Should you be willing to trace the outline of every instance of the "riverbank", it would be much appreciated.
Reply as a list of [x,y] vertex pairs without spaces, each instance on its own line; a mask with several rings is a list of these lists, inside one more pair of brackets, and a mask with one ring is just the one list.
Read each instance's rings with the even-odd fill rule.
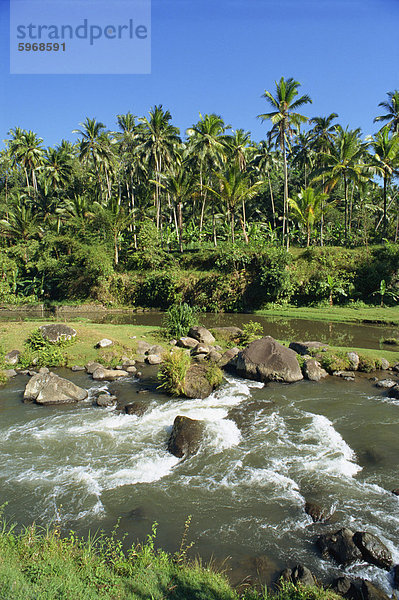
[[55,600],[61,598],[71,598],[85,600],[167,600],[266,600],[270,598],[277,600],[337,600],[339,596],[320,587],[298,587],[286,582],[273,596],[266,590],[262,593],[245,585],[239,590],[233,589],[224,575],[198,561],[188,561],[187,556],[187,540],[183,537],[180,548],[173,556],[155,548],[155,527],[149,536],[147,543],[134,545],[125,552],[121,543],[116,537],[99,534],[86,540],[80,539],[71,531],[67,537],[61,536],[57,525],[46,531],[33,525],[16,534],[14,528],[3,524],[0,540],[1,559],[0,564],[0,600]]
[[302,319],[343,323],[366,323],[381,324],[399,326],[399,307],[364,306],[359,306],[355,305],[316,307],[305,307],[283,306],[260,310],[254,312],[254,316],[283,317],[297,319]]

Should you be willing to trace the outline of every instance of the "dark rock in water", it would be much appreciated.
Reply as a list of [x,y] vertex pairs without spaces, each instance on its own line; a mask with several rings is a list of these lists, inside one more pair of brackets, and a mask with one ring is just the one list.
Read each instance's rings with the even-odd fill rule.
[[238,374],[246,378],[264,382],[271,381],[276,381],[290,383],[304,379],[294,351],[280,344],[270,336],[266,336],[251,343],[243,350],[239,353],[235,359],[235,368]]
[[399,564],[397,565],[395,565],[393,569],[393,574],[394,586],[397,588],[399,588]]
[[117,402],[117,397],[113,395],[106,393],[102,393],[97,397],[96,401],[96,405],[100,407],[108,407],[115,406]]
[[399,385],[397,384],[396,384],[388,390],[388,397],[392,398],[399,399]]
[[399,488],[395,488],[397,489],[393,489],[392,492],[394,495],[399,496]]
[[205,344],[211,345],[215,342],[215,338],[209,330],[204,327],[200,326],[194,326],[189,329],[188,336],[195,339],[199,342]]
[[253,427],[257,414],[260,412],[268,409],[273,410],[275,403],[271,401],[249,400],[248,402],[244,402],[239,405],[232,408],[228,411],[227,419],[232,420],[235,422],[239,429],[245,429]]
[[359,584],[357,586],[348,576],[340,577],[333,581],[331,587],[332,591],[347,599],[352,600],[362,600],[360,591]]
[[52,373],[43,373],[35,375],[31,378],[26,386],[24,394],[24,401],[34,400],[39,404],[48,405],[70,403],[83,400],[88,397],[88,392],[71,382]]
[[199,364],[192,364],[189,368],[185,376],[183,389],[185,397],[192,398],[206,398],[212,393],[213,389],[206,376],[207,370],[206,366]]
[[305,513],[309,515],[312,518],[313,522],[317,522],[325,520],[328,515],[327,515],[322,507],[316,503],[310,501],[306,501],[305,506]]
[[328,344],[315,341],[303,342],[294,342],[296,341],[290,343],[289,348],[293,350],[298,354],[303,355],[309,354],[310,350],[321,350],[325,348],[328,348]]
[[328,375],[327,371],[326,371],[321,367],[319,362],[312,358],[305,361],[303,369],[303,372],[306,379],[317,382]]
[[75,329],[64,324],[47,324],[39,327],[39,331],[44,339],[52,343],[57,343],[62,341],[70,340],[77,336],[77,332]]
[[122,377],[126,377],[129,375],[126,371],[122,370],[111,369],[107,369],[100,365],[92,374],[93,380],[106,381],[113,381],[117,379]]
[[316,582],[315,578],[309,569],[305,566],[301,565],[298,565],[291,569],[287,568],[281,573],[281,577],[283,580],[291,582],[295,585],[299,584],[303,586],[315,586]]
[[202,421],[191,419],[185,416],[177,416],[174,421],[173,428],[168,443],[168,451],[179,458],[193,454],[197,452],[201,442],[204,430],[204,422]]
[[369,581],[361,579],[350,579],[346,575],[335,580],[332,584],[331,589],[336,593],[349,600],[389,600],[389,596]]
[[71,368],[72,371],[75,372],[85,371],[85,367],[83,366],[77,365],[73,365]]
[[332,534],[324,534],[319,536],[317,540],[317,545],[321,552],[322,556],[326,559],[330,557],[336,560],[340,564],[344,566],[361,559],[362,555],[359,549],[354,543],[353,538],[354,533],[350,529],[344,528]]
[[4,358],[5,363],[6,363],[10,365],[15,365],[17,364],[19,360],[20,352],[19,350],[12,350],[5,355]]
[[367,532],[356,532],[353,537],[353,541],[360,550],[365,561],[387,570],[390,571],[392,564],[392,556],[390,552],[382,542],[374,535]]
[[335,376],[343,378],[346,380],[354,380],[355,376],[355,375],[354,371],[334,371],[333,374]]
[[139,417],[145,414],[145,413],[148,409],[148,404],[147,404],[143,402],[132,402],[134,403],[130,403],[125,406],[125,410],[126,414],[130,415],[134,415],[138,417]]
[[360,589],[362,598],[364,600],[390,600],[388,595],[368,580],[362,580]]

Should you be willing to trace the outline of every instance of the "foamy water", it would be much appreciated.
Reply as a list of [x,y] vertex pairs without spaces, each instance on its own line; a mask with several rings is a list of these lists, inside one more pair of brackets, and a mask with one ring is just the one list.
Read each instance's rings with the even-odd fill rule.
[[[138,507],[145,516],[143,521],[125,521],[133,536],[144,534],[149,523],[156,519],[167,533],[169,540],[181,532],[175,530],[192,513],[199,549],[222,555],[270,554],[281,564],[299,561],[313,568],[320,576],[342,572],[337,566],[319,558],[312,542],[324,526],[312,523],[304,511],[305,500],[318,500],[329,513],[336,511],[337,528],[346,525],[355,530],[367,530],[381,537],[398,563],[397,531],[399,520],[399,500],[387,491],[395,476],[394,465],[384,470],[362,465],[353,444],[360,437],[363,444],[375,442],[368,436],[377,414],[386,427],[381,434],[395,455],[395,438],[391,423],[396,404],[362,392],[360,398],[347,382],[332,382],[331,386],[341,385],[339,400],[328,398],[337,389],[326,384],[315,387],[305,383],[293,386],[269,386],[230,377],[221,388],[205,400],[169,399],[147,395],[148,411],[141,417],[119,414],[112,409],[99,409],[90,405],[93,393],[108,386],[91,386],[89,401],[63,410],[21,405],[17,386],[9,400],[14,412],[3,412],[4,418],[0,423],[0,501],[10,501],[16,509],[12,515],[24,519],[59,520],[83,528],[97,528]],[[167,452],[167,441],[176,415],[204,420],[205,434],[198,454],[183,462]],[[350,568],[354,574],[371,578],[392,593],[390,575],[374,567],[358,564]],[[132,381],[118,384],[129,388]]]

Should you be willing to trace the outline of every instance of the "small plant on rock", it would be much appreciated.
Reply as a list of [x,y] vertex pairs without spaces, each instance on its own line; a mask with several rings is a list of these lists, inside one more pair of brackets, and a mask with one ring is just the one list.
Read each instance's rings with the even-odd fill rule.
[[179,396],[183,394],[184,390],[184,381],[191,362],[190,356],[183,350],[175,350],[164,356],[164,361],[160,366],[158,377],[161,382],[160,387],[173,396]]
[[263,333],[263,329],[262,325],[258,322],[252,320],[242,326],[243,332],[240,337],[240,345],[246,345],[258,338],[262,337]]

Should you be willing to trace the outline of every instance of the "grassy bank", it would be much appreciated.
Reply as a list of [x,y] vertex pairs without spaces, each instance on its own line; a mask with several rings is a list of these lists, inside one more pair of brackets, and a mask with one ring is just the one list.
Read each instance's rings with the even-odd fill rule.
[[[66,366],[83,365],[90,361],[102,360],[115,361],[125,354],[135,358],[138,340],[144,340],[151,344],[159,343],[161,339],[159,327],[130,325],[97,324],[75,321],[67,324],[77,330],[77,340],[61,349],[66,357]],[[43,324],[43,321],[30,321],[26,322],[9,322],[0,324],[0,338],[3,349],[7,352],[14,349],[23,351],[25,341],[31,332]],[[96,343],[103,338],[111,339],[114,343],[112,347],[104,349],[95,348]]]
[[261,592],[248,588],[243,592],[232,588],[225,576],[196,561],[187,561],[187,549],[184,536],[181,549],[173,556],[155,548],[155,529],[145,544],[132,546],[129,550],[123,551],[121,542],[114,536],[99,535],[87,540],[80,539],[72,532],[66,537],[62,537],[56,527],[45,532],[33,525],[16,534],[14,528],[0,523],[0,600],[190,600],[265,600],[273,598],[277,600],[336,600],[340,597],[319,587],[297,588],[287,583],[272,597],[266,590]]
[[399,306],[386,307],[374,306],[355,305],[315,307],[274,306],[268,309],[258,310],[253,314],[268,317],[285,317],[291,319],[301,319],[323,321],[331,322],[374,323],[399,326]]

